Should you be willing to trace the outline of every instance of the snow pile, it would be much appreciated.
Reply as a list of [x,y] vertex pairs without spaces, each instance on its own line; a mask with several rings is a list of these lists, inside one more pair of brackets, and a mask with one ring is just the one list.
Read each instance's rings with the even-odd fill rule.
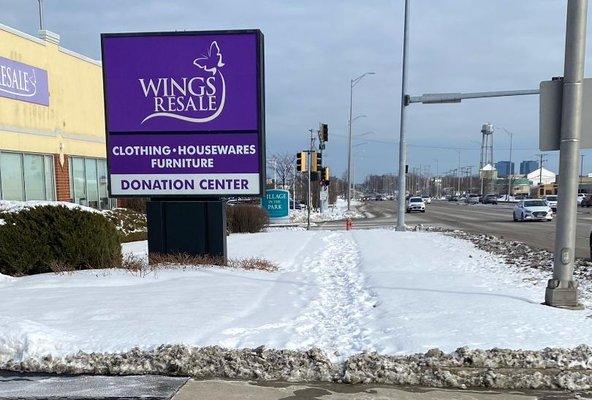
[[[504,239],[491,235],[477,234],[437,227],[430,227],[416,226],[409,229],[416,230],[424,230],[434,232],[442,232],[451,236],[472,242],[478,248],[498,257],[515,271],[519,271],[523,277],[523,280],[529,284],[544,288],[552,275],[553,265],[553,254],[547,250],[537,249],[521,242]],[[592,261],[586,259],[576,258],[575,263],[574,276],[579,285],[580,301],[588,307],[592,307]]]
[[93,208],[81,205],[75,203],[59,201],[16,201],[0,200],[0,212],[19,212],[25,209],[29,209],[42,206],[63,206],[72,209],[79,209],[85,211],[98,213],[101,212]]
[[[347,212],[347,201],[341,198],[337,198],[336,203],[332,205],[330,205],[329,210],[323,213],[311,210],[311,222],[321,222],[338,220],[342,220],[348,218],[364,218],[367,216],[356,209],[362,204],[356,200],[351,200],[350,205],[351,210]],[[301,223],[307,221],[307,210],[303,209],[304,210],[290,210],[290,218],[291,222]]]
[[[276,273],[209,268],[163,269],[147,275],[137,275],[121,270],[80,271],[63,275],[49,274],[0,280],[0,303],[4,306],[0,323],[0,369],[70,373],[159,373],[208,377],[395,383],[449,386],[533,387],[592,387],[592,349],[577,345],[592,343],[592,322],[587,311],[570,311],[543,306],[544,286],[532,281],[531,272],[510,267],[499,257],[479,249],[469,241],[434,232],[400,232],[379,229],[352,231],[276,231],[264,233],[230,235],[228,246],[230,258],[261,257],[280,265]],[[124,246],[125,253],[145,257],[146,242],[136,242]],[[546,348],[570,348],[574,350],[542,350]],[[505,348],[513,350],[475,350]]]

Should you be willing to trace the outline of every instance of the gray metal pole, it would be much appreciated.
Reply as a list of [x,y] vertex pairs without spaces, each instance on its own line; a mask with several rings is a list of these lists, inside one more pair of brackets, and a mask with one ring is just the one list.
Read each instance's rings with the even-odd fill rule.
[[43,0],[38,0],[39,18],[39,20],[40,30],[44,30],[43,10],[43,3],[42,5]]
[[399,150],[398,190],[397,202],[398,200],[397,222],[396,231],[405,231],[405,213],[406,177],[405,173],[406,163],[406,147],[405,128],[406,116],[405,109],[406,105],[407,77],[408,40],[410,8],[410,0],[405,0],[404,21],[403,44],[402,67],[401,101],[400,108],[400,127]]
[[307,230],[310,230],[310,216],[312,204],[311,191],[311,176],[312,158],[312,154],[314,146],[313,130],[311,128],[310,133],[310,148],[308,152],[307,163],[308,176],[307,195]]
[[352,177],[351,173],[352,163],[352,123],[353,101],[353,88],[354,84],[353,79],[350,82],[350,104],[349,113],[348,136],[348,143],[349,141],[348,150],[348,162],[347,185],[348,185],[347,190],[347,210],[350,211],[351,197],[351,181]]
[[508,132],[510,136],[510,157],[509,161],[510,165],[509,164],[510,172],[508,179],[508,200],[510,199],[509,198],[512,194],[512,180],[513,176],[512,175],[514,171],[513,172],[512,165],[512,152],[513,134],[510,132]]
[[577,284],[573,278],[575,243],[577,216],[577,201],[580,143],[582,120],[583,79],[584,75],[587,13],[588,0],[568,0],[567,11],[566,36],[561,127],[558,205],[555,244],[553,278],[549,280],[545,295],[545,304],[556,307],[579,308]]

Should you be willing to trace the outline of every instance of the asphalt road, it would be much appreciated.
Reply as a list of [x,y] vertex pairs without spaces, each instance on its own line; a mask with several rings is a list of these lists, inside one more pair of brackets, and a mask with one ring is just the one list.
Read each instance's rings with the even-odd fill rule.
[[[512,240],[524,242],[534,247],[553,251],[555,232],[555,222],[540,222],[536,221],[524,222],[512,222],[512,210],[514,206],[509,204],[489,205],[469,205],[462,203],[435,200],[428,205],[425,213],[417,213],[407,214],[406,222],[408,225],[421,224],[461,230],[468,232],[490,234]],[[354,220],[354,229],[378,227],[394,227],[396,223],[396,203],[392,201],[372,201],[365,204],[358,209],[366,214],[367,218]],[[592,208],[578,208],[578,219],[576,235],[576,257],[590,257],[589,236],[592,229]],[[319,227],[334,229],[341,229],[345,227],[343,221],[335,221],[323,224]]]

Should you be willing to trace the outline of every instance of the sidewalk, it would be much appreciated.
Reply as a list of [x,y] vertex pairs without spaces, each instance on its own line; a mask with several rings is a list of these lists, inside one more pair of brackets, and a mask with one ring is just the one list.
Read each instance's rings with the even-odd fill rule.
[[262,383],[239,381],[197,381],[189,380],[179,391],[172,400],[243,400],[247,399],[268,400],[284,399],[297,400],[310,400],[314,399],[331,400],[373,400],[386,399],[409,400],[503,400],[524,400],[547,399],[559,400],[580,399],[579,394],[566,392],[540,392],[532,393],[489,391],[453,390],[410,387],[394,387],[369,385],[303,384],[274,382]]

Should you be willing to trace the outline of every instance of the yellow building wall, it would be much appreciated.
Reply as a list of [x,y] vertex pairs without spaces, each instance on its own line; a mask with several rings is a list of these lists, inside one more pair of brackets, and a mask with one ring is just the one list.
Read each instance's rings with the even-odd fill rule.
[[7,27],[0,25],[0,56],[46,70],[48,74],[49,92],[49,107],[21,101],[0,97],[0,150],[47,153],[75,155],[105,158],[105,130],[103,104],[102,71],[100,64],[82,56],[76,56],[61,48],[57,44],[26,35]]

